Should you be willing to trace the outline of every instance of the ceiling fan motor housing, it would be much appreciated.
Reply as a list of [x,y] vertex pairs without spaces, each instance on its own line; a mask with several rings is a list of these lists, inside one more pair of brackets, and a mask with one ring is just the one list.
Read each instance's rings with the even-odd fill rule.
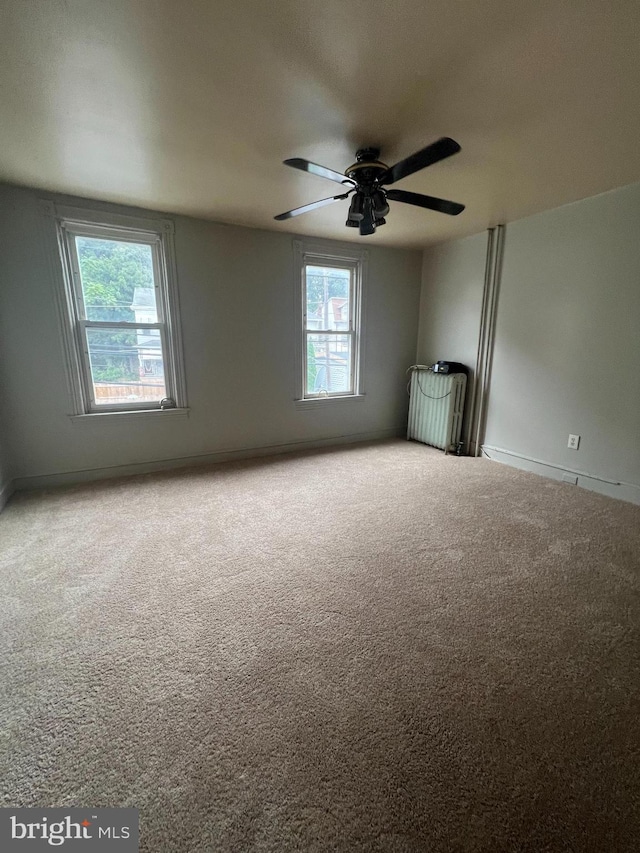
[[357,183],[359,187],[365,188],[371,187],[384,172],[388,171],[388,166],[378,160],[380,151],[376,148],[364,148],[356,151],[356,162],[347,168],[345,175]]
[[[361,233],[373,233],[375,227],[385,223],[384,216],[389,212],[389,208],[384,191],[378,186],[378,180],[388,169],[387,165],[378,160],[380,151],[376,148],[371,147],[358,150],[356,154],[356,163],[350,165],[344,174],[356,183],[356,192],[352,200],[346,224],[349,227],[360,227]],[[363,231],[363,220],[368,223],[367,229]]]

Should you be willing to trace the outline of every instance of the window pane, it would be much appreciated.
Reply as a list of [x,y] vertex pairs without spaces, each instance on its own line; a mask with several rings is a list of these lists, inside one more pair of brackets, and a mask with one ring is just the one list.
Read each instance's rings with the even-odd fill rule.
[[86,319],[94,321],[110,321],[140,323],[158,321],[155,295],[152,250],[150,245],[123,242],[115,240],[76,236],[75,240],[79,264]]
[[306,279],[306,301],[307,329],[311,330],[316,329],[346,331],[350,329],[350,291],[351,271],[347,269],[341,269],[306,265],[305,269]]
[[158,402],[167,395],[164,378],[164,364],[160,334],[159,330],[139,329],[124,330],[120,328],[108,329],[86,328],[92,380],[96,405],[108,406],[124,403]]
[[306,394],[339,393],[352,393],[351,382],[351,337],[347,335],[331,334],[308,334],[307,339],[307,385]]

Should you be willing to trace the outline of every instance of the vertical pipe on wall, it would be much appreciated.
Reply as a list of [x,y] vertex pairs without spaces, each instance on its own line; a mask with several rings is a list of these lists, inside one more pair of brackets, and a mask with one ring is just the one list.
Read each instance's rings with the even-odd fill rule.
[[499,292],[500,288],[504,245],[505,226],[501,224],[495,228],[494,253],[492,271],[490,301],[487,320],[488,325],[486,346],[483,367],[483,392],[482,403],[478,416],[478,427],[476,439],[476,455],[480,455],[484,436],[493,361]]
[[490,277],[492,264],[494,240],[494,227],[487,230],[487,246],[485,264],[484,281],[476,359],[472,392],[470,396],[470,402],[468,444],[467,452],[473,456],[477,456],[476,439],[477,430],[476,423],[477,414],[481,405],[482,395],[482,367],[487,325],[486,320],[488,301],[487,295],[490,288]]
[[479,456],[481,452],[481,446],[486,418],[487,396],[489,388],[492,363],[499,288],[501,275],[505,225],[499,225],[488,230],[487,249],[484,284],[475,372],[475,378],[470,421],[470,430],[469,451],[470,455]]

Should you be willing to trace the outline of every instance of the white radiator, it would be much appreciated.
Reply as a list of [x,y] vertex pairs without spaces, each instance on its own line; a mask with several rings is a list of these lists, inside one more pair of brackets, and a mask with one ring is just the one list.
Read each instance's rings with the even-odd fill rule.
[[413,368],[411,374],[409,415],[407,437],[447,451],[456,449],[460,440],[467,380],[467,376],[463,373],[447,374],[437,373],[421,368]]

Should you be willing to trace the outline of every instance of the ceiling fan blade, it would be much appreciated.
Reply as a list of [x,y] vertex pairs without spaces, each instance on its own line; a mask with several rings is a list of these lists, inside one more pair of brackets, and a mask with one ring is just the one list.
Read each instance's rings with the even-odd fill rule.
[[454,216],[459,214],[465,209],[464,205],[443,199],[401,190],[394,190],[392,189],[385,192],[387,199],[393,201],[398,201]]
[[454,139],[444,137],[392,166],[378,179],[381,185],[393,184],[399,180],[450,156],[461,150],[460,146]]
[[275,216],[274,219],[280,221],[285,220],[330,204],[335,201],[344,199],[348,197],[348,193],[347,193],[323,199],[300,207]]
[[296,169],[343,184],[353,186],[356,184],[344,175],[334,171],[326,167],[313,163],[301,158],[293,158],[283,161],[284,164]]

